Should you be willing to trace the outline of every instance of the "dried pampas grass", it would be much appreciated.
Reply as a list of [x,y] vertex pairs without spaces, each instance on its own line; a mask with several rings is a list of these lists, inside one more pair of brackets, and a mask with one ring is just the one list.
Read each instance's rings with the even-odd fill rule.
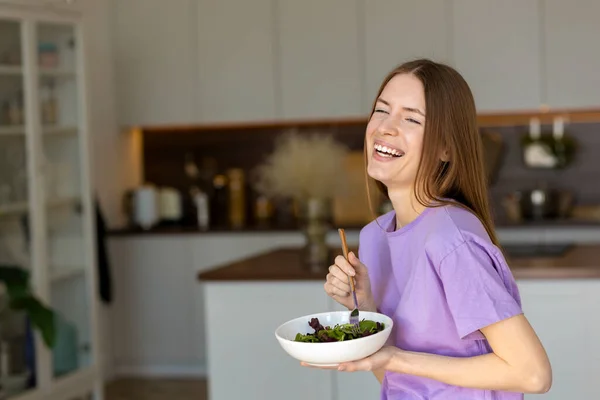
[[295,131],[284,135],[276,141],[274,152],[268,156],[265,163],[257,167],[256,173],[257,179],[256,188],[267,196],[280,197],[289,197],[297,199],[318,198],[332,198],[345,188],[346,177],[343,172],[343,162],[348,151],[347,147],[338,142],[329,134],[305,134],[299,135]]

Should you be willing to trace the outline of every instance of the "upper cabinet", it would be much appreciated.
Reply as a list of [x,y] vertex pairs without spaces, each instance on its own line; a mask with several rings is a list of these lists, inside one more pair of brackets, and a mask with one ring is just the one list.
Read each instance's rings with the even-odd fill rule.
[[545,51],[544,55],[546,102],[551,108],[596,108],[600,106],[600,54],[598,50],[600,37],[600,25],[598,21],[600,14],[600,0],[579,0],[572,2],[561,0],[543,0],[543,15],[545,22]]
[[122,125],[167,125],[358,117],[368,115],[375,96],[386,73],[409,59],[428,58],[453,65],[464,77],[472,89],[479,113],[530,111],[545,105],[555,108],[591,108],[600,106],[600,55],[593,50],[600,31],[595,17],[600,14],[600,2],[596,0],[578,0],[573,4],[560,0],[521,1],[467,0],[324,0],[218,0],[112,0],[114,15],[113,41],[118,109]]
[[365,8],[363,12],[364,36],[364,54],[361,61],[365,63],[365,76],[366,94],[363,107],[369,112],[379,88],[385,76],[398,65],[411,59],[424,57],[443,62],[449,61],[449,45],[448,34],[450,25],[447,0],[423,0],[419,1],[405,0],[379,0],[363,2]]
[[250,1],[230,0],[196,0],[197,9],[196,14],[197,71],[198,82],[196,90],[199,99],[197,121],[202,122],[218,122],[272,120],[276,118],[276,96],[274,52],[275,33],[274,28],[274,9],[272,0],[254,0]]
[[52,7],[56,9],[67,11],[80,11],[84,9],[85,2],[93,1],[95,0],[40,0],[46,6]]
[[507,0],[503,1],[489,0],[453,0],[452,43],[453,64],[464,77],[473,91],[478,111],[506,111],[538,109],[542,102],[540,63],[540,15],[536,1]]
[[195,30],[195,0],[135,0],[119,1],[113,0],[113,48],[115,60],[115,72],[118,114],[120,123],[126,125],[178,124],[196,122],[196,84],[197,80],[196,61],[197,51]]
[[362,67],[363,61],[358,20],[361,13],[358,0],[277,0],[276,5],[278,25],[276,34],[278,62],[280,70],[279,78],[281,93],[281,117],[294,119],[307,118],[350,117],[366,115],[366,111],[362,106]]

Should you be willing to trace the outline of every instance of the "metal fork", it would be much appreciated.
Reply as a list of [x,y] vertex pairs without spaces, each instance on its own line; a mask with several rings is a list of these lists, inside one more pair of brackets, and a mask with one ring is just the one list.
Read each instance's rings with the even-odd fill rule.
[[[348,276],[354,302],[355,308],[351,311],[350,316],[349,322],[354,325],[357,331],[359,330],[359,316],[358,303],[356,295],[355,287],[354,278],[350,276]],[[348,260],[348,248],[344,229],[338,229],[341,241],[343,253],[346,260]]]

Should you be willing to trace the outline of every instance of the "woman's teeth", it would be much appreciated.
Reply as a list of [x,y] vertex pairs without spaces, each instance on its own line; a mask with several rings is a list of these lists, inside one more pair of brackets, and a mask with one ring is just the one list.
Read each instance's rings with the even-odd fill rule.
[[379,144],[375,144],[374,147],[378,154],[383,157],[400,157],[404,154],[395,149],[389,148],[385,146]]

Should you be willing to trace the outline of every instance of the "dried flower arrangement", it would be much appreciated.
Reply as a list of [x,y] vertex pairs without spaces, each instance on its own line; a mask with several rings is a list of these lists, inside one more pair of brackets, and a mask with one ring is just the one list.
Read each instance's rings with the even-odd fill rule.
[[345,188],[346,177],[341,172],[342,166],[349,148],[335,140],[331,134],[320,133],[300,134],[293,131],[284,135],[276,140],[274,151],[269,155],[264,163],[256,168],[256,188],[264,194],[273,197],[290,197],[301,201],[311,198],[331,199]]

